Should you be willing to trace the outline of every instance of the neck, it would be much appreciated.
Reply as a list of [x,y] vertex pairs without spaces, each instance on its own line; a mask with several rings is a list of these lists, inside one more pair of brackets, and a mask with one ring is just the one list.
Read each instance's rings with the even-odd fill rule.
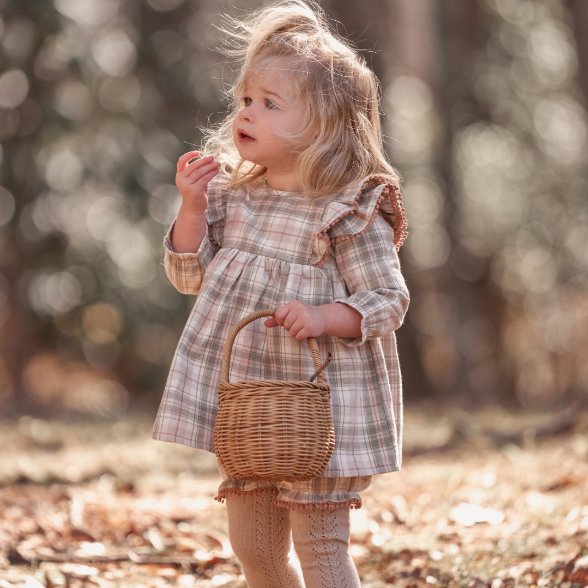
[[302,189],[298,180],[294,172],[286,172],[282,173],[278,172],[273,172],[268,169],[266,173],[266,182],[269,187],[276,190],[285,191],[299,191]]

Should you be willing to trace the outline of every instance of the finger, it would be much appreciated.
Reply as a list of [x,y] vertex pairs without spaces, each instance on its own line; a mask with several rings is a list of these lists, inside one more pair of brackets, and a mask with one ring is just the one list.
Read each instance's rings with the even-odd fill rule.
[[288,306],[289,305],[284,305],[276,310],[275,315],[274,317],[278,325],[283,326],[285,318],[287,317],[290,310]]
[[299,331],[309,319],[305,313],[300,311],[299,309],[293,308],[288,314],[284,321],[284,325],[291,333],[291,329],[294,328]]
[[279,326],[273,317],[269,319],[267,319],[264,323],[264,325],[268,327],[274,327]]
[[298,338],[298,334],[303,330],[298,324],[294,324],[289,330],[289,333],[297,339],[299,340]]
[[199,151],[191,151],[182,155],[178,160],[177,167],[177,171],[179,172],[183,170],[186,166],[187,162],[191,159],[193,159],[199,155]]
[[193,172],[199,170],[204,166],[208,164],[212,163],[213,159],[205,158],[199,158],[201,159],[196,159],[190,163],[186,163],[185,167],[178,173],[185,177],[189,177]]
[[[195,154],[193,154],[184,161],[184,167],[177,172],[187,177],[193,172],[214,161],[214,157],[211,155],[205,157],[197,158]],[[191,162],[188,160],[192,160]]]
[[294,314],[290,312],[284,320],[283,323],[284,328],[290,332],[292,328],[296,321],[296,317],[292,315]]
[[301,333],[305,333],[309,332],[310,328],[308,320],[304,320],[301,316],[294,324],[291,332],[294,332],[295,335],[299,335]]
[[301,342],[307,339],[308,335],[307,335],[309,331],[307,327],[303,326],[301,327],[297,324],[296,323],[290,331],[288,332],[295,337],[297,341]]
[[220,162],[213,161],[203,164],[199,163],[203,160],[198,160],[198,167],[193,167],[197,164],[191,164],[184,172],[184,177],[192,181],[196,181],[202,176],[212,171],[217,171],[220,166]]
[[195,174],[208,167],[217,168],[220,166],[220,162],[216,161],[212,155],[199,159],[191,163],[185,168],[184,172],[188,178],[189,177]]
[[303,329],[297,333],[296,338],[299,342],[301,342],[307,339],[308,337],[306,333],[308,332]]
[[201,174],[197,174],[193,176],[187,176],[181,179],[186,185],[199,187],[201,189],[205,189],[212,178],[216,176],[220,172],[219,168],[214,168],[207,170],[203,171]]
[[299,340],[300,341],[306,340],[310,337],[314,337],[319,336],[316,327],[313,325],[308,325],[301,329],[298,334]]
[[183,185],[187,187],[194,187],[197,189],[205,189],[209,182],[219,173],[219,169],[217,168],[206,173],[201,176],[197,176],[196,178],[188,177],[181,178],[177,184],[179,185]]

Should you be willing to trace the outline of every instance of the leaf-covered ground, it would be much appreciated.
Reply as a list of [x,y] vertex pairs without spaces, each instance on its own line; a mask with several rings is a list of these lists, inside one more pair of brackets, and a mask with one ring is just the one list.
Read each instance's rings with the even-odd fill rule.
[[[404,587],[435,586],[489,588],[524,586],[588,586],[588,420],[578,408],[557,414],[515,414],[496,409],[470,413],[448,408],[417,406],[407,409],[403,471],[375,477],[371,487],[363,494],[364,508],[352,513],[352,552],[365,587],[400,586]],[[51,422],[25,417],[16,422],[0,422],[0,588],[15,586],[80,587],[247,586],[228,542],[225,506],[213,501],[219,481],[212,454],[150,440],[151,416],[134,415],[117,422]]]

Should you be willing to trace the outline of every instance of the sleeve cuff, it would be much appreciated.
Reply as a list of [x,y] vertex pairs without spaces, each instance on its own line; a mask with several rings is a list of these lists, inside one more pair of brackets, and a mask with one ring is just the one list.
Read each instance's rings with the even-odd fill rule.
[[346,304],[358,311],[362,315],[361,328],[362,337],[353,338],[336,338],[342,343],[350,347],[356,347],[370,340],[379,338],[399,328],[402,323],[408,304],[408,296],[403,296],[401,292],[386,289],[378,291],[366,291],[358,292],[347,298],[340,298],[333,301]]
[[202,280],[206,269],[214,257],[216,249],[210,240],[208,234],[204,236],[197,252],[181,253],[174,252],[172,246],[171,237],[175,222],[174,221],[164,239],[165,261],[165,268],[167,276],[176,289],[182,293],[192,295],[199,295]]
[[337,299],[332,302],[337,303],[344,303],[358,311],[362,315],[361,328],[362,336],[357,338],[347,337],[336,337],[337,341],[349,347],[357,347],[365,343],[369,335],[369,330],[368,326],[369,318],[366,316],[365,309],[360,305],[347,298],[340,299]]

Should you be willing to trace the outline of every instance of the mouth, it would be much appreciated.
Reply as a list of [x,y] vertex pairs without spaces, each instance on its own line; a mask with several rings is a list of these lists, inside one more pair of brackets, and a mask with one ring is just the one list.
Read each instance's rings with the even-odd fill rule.
[[255,139],[249,135],[238,129],[237,131],[239,140],[240,143],[244,143],[254,141]]

